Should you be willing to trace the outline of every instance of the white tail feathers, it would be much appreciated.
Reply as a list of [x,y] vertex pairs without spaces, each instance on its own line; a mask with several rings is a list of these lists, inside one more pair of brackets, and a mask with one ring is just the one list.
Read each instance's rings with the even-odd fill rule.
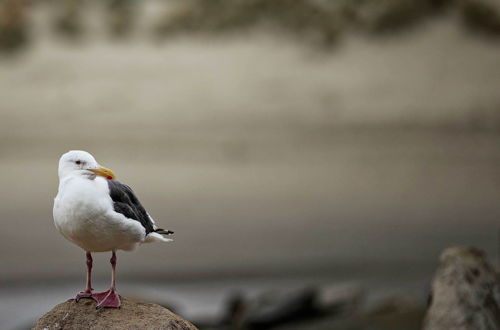
[[146,236],[144,241],[143,242],[143,243],[162,242],[169,242],[173,241],[173,239],[167,238],[158,233],[154,232],[152,232],[147,235]]

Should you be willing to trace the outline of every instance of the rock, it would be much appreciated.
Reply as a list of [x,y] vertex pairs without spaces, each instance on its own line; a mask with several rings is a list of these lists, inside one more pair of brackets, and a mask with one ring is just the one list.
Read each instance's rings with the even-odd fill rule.
[[329,285],[317,287],[305,287],[282,291],[267,291],[255,297],[248,298],[241,293],[234,293],[227,302],[227,310],[218,327],[227,327],[231,329],[265,329],[276,326],[292,324],[303,321],[310,322],[318,318],[329,317],[352,314],[357,310],[364,296],[362,288],[355,285]]
[[195,326],[162,306],[156,304],[139,302],[121,296],[122,305],[120,309],[108,309],[96,310],[96,304],[93,300],[87,299],[82,299],[78,303],[72,300],[59,304],[39,319],[33,330],[86,329],[153,329],[176,330],[197,330]]
[[108,4],[107,19],[106,21],[108,25],[109,30],[112,36],[117,37],[125,37],[131,34],[134,24],[136,20],[137,13],[136,2],[132,0],[110,0]]
[[381,301],[370,311],[365,313],[360,310],[354,313],[328,314],[316,318],[289,323],[273,328],[273,330],[371,330],[421,330],[422,321],[425,313],[425,307],[412,298],[408,297],[390,297]]
[[14,51],[19,49],[27,43],[28,39],[28,30],[29,26],[27,18],[28,14],[28,3],[24,0],[8,0],[0,2],[0,51]]
[[454,329],[461,330],[500,330],[500,296],[498,292],[500,285],[499,276],[488,262],[484,253],[476,248],[459,246],[446,249],[440,256],[440,262],[432,284],[432,292],[429,300],[430,304],[424,324],[424,330]]
[[70,0],[66,1],[59,1],[54,5],[54,10],[57,14],[55,15],[54,28],[57,33],[61,36],[69,40],[73,39],[77,39],[83,36],[85,30],[83,17],[84,13],[84,3],[79,0]]
[[314,288],[305,288],[298,290],[284,293],[270,292],[266,295],[260,296],[246,316],[243,323],[250,329],[258,329],[267,328],[296,320],[308,318],[318,315],[315,304],[317,292]]
[[434,9],[429,5],[427,1],[419,0],[367,0],[365,1],[352,1],[347,4],[346,9],[355,25],[360,27],[363,30],[376,33],[397,31],[413,25],[429,15]]
[[383,299],[376,304],[369,312],[368,315],[373,316],[377,316],[381,315],[403,313],[412,312],[416,310],[421,310],[422,304],[417,301],[414,297],[408,296],[392,296]]
[[280,32],[287,32],[289,36],[300,38],[313,44],[324,46],[331,46],[335,45],[342,28],[339,20],[337,11],[327,10],[321,7],[313,0],[243,0],[237,1],[215,0],[197,0],[193,1],[183,1],[183,5],[164,16],[157,25],[155,30],[159,38],[181,32],[218,33],[241,31],[264,26]]
[[462,20],[466,27],[467,27],[473,31],[479,32],[487,35],[496,37],[500,36],[500,8],[494,1],[480,0],[463,0],[461,8],[461,12]]
[[231,296],[227,302],[227,312],[220,322],[220,327],[228,327],[231,329],[265,329],[282,324],[313,317],[319,314],[316,304],[317,290],[314,288],[302,288],[283,292],[279,291],[272,291],[264,292],[256,297],[246,298],[242,293],[236,293]]
[[370,311],[361,316],[361,319],[365,325],[370,325],[372,329],[397,330],[395,329],[420,330],[425,313],[425,304],[414,297],[408,296],[393,296],[385,298],[378,302],[376,304]]
[[364,299],[365,293],[362,287],[358,285],[331,285],[320,287],[316,300],[317,309],[323,314],[350,314],[355,312],[358,310]]

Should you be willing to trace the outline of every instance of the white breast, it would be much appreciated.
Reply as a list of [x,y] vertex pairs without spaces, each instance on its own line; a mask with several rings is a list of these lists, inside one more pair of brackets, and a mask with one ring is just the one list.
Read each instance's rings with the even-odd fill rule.
[[132,250],[145,239],[145,230],[138,221],[128,219],[113,210],[113,203],[109,195],[109,191],[106,179],[98,177],[93,180],[77,175],[61,179],[58,194],[55,199],[53,212],[55,225],[64,237],[89,252],[101,252],[119,249]]

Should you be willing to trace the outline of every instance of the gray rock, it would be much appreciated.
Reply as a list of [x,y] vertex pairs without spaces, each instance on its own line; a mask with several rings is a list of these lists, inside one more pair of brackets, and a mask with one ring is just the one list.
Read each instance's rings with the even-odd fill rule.
[[488,262],[483,252],[473,247],[452,247],[447,249],[441,254],[440,262],[433,281],[429,309],[427,313],[424,325],[425,330],[453,329],[458,330],[500,330],[500,301],[498,300],[499,276]]
[[246,298],[240,293],[235,293],[227,302],[227,313],[219,325],[228,326],[232,329],[264,329],[281,325],[291,326],[298,322],[309,322],[315,319],[326,317],[334,317],[351,314],[356,311],[364,296],[360,286],[343,286],[336,285],[314,288],[301,288],[288,291],[270,291],[250,299]]
[[316,303],[317,291],[311,287],[304,289],[283,293],[270,293],[260,297],[254,305],[254,308],[249,311],[244,319],[244,324],[248,327],[252,329],[266,328],[299,319],[308,318],[317,315],[318,311],[316,307]]
[[480,0],[464,0],[461,4],[460,13],[464,25],[473,31],[496,37],[500,37],[500,8],[494,1]]
[[324,314],[339,314],[337,313],[349,314],[358,310],[364,299],[365,293],[362,287],[358,285],[351,285],[345,286],[333,285],[331,286],[325,286],[320,288],[317,293],[316,302],[317,309]]

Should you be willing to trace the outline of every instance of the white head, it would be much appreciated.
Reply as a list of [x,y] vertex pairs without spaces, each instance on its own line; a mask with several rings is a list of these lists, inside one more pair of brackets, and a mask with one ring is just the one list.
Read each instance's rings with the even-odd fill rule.
[[100,166],[93,156],[89,153],[85,151],[77,150],[72,150],[62,155],[59,161],[58,173],[60,179],[66,176],[71,174],[82,175],[86,175],[90,177],[95,177],[96,174],[105,177],[110,180],[115,178],[113,171],[104,167]]

